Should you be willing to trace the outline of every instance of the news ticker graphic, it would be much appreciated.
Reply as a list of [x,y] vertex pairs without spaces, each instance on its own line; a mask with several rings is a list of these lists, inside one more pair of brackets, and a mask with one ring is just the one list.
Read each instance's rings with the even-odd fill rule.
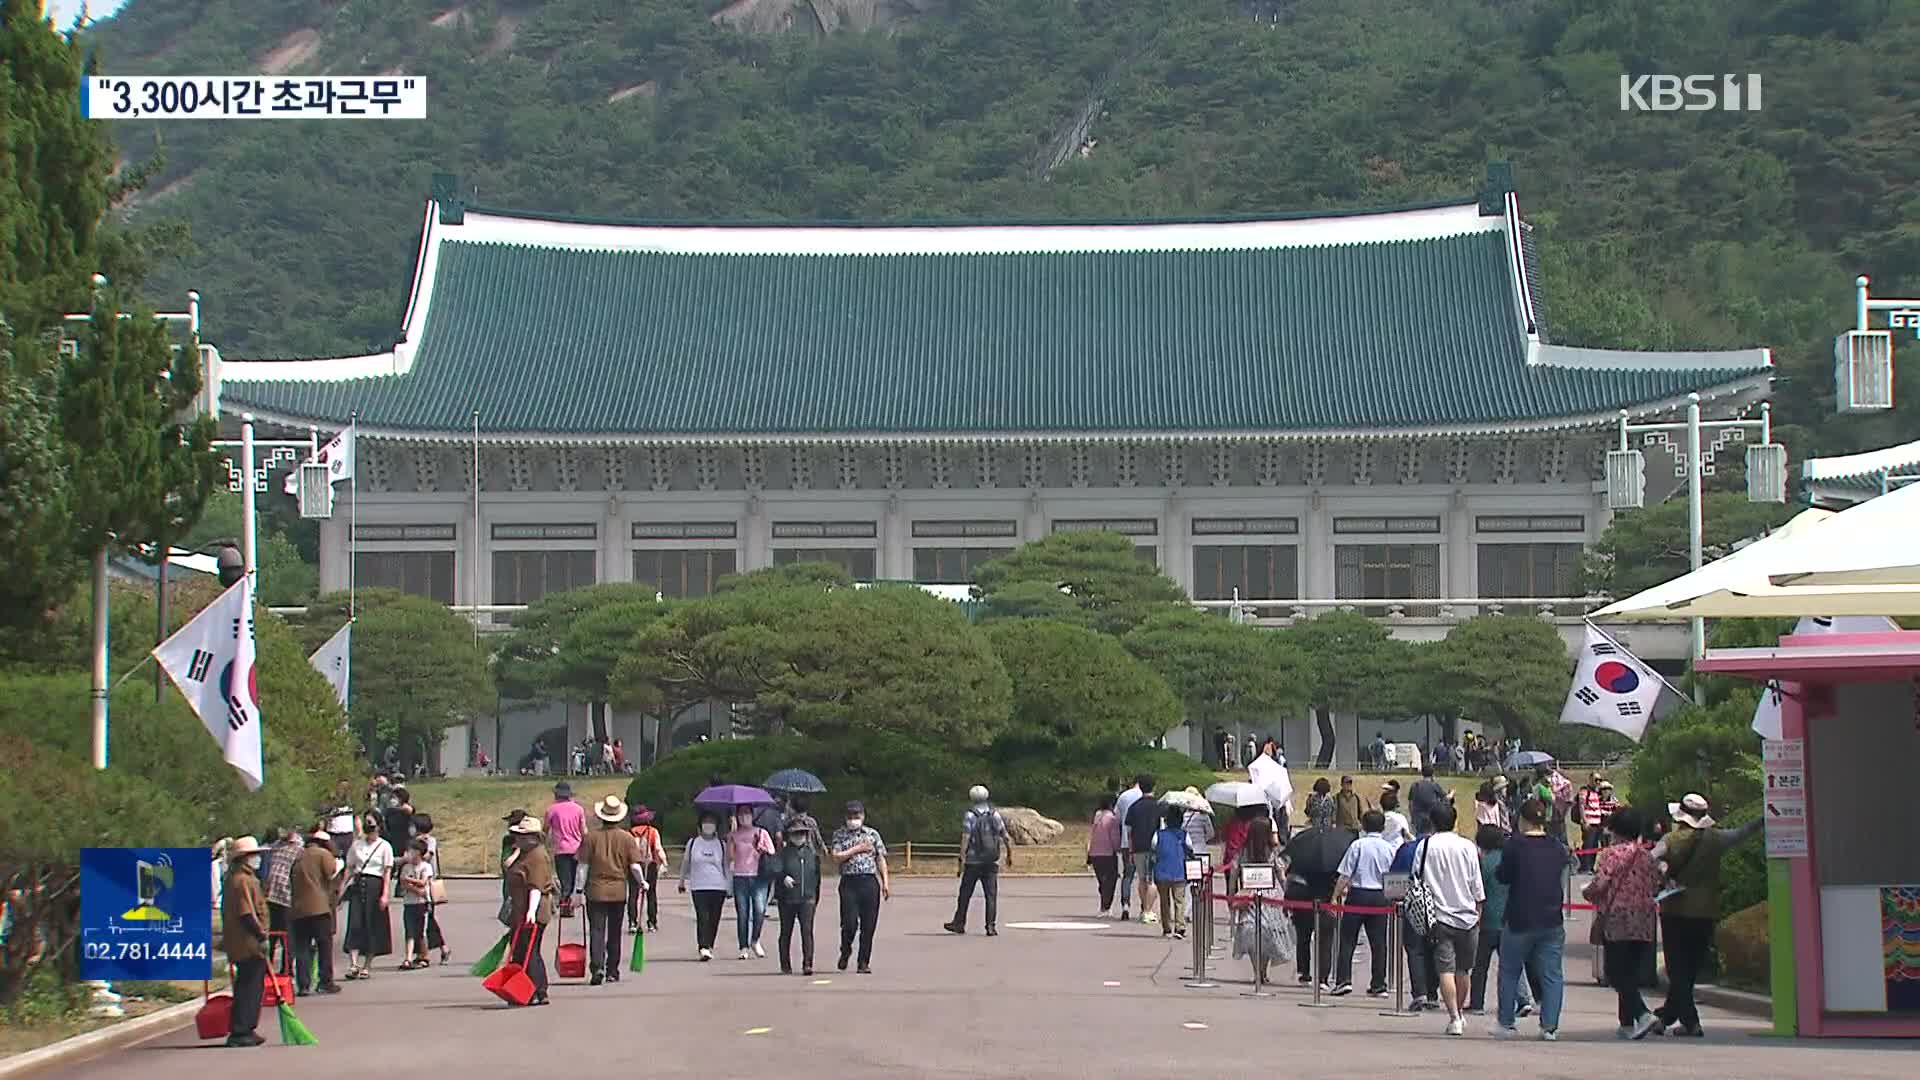
[[204,980],[210,977],[212,954],[213,884],[211,852],[205,848],[83,848],[80,853],[81,889],[81,978],[91,980]]
[[221,119],[420,119],[426,118],[426,78],[405,76],[291,77],[256,75],[199,76],[158,76],[89,76],[81,85],[81,107],[84,118],[108,120]]

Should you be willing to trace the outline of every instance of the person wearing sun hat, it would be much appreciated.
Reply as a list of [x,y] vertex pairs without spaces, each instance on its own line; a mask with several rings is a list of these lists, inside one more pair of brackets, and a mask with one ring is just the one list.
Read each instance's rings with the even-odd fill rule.
[[535,992],[528,1004],[535,1007],[548,1004],[548,981],[542,946],[545,930],[553,918],[554,896],[557,885],[552,858],[542,840],[542,819],[529,815],[508,826],[516,848],[505,876],[510,905],[509,918],[510,932],[517,934],[513,960],[521,964],[534,985]]
[[623,920],[628,906],[629,890],[646,879],[640,841],[628,830],[628,805],[616,795],[610,793],[592,807],[598,825],[586,836],[579,849],[580,860],[586,871],[585,893],[589,938],[588,951],[592,985],[619,981]]
[[1693,990],[1711,945],[1719,912],[1721,864],[1727,851],[1755,835],[1765,822],[1763,816],[1737,829],[1716,829],[1707,798],[1697,793],[1690,793],[1667,807],[1676,827],[1653,848],[1653,859],[1664,862],[1669,886],[1681,889],[1661,902],[1660,936],[1665,948],[1669,984],[1667,1000],[1653,1013],[1659,1026],[1677,1025],[1676,1034],[1699,1037],[1702,1032]]
[[222,944],[234,968],[230,1034],[225,1045],[232,1047],[257,1047],[266,1041],[255,1032],[260,1018],[267,966],[268,917],[266,900],[258,876],[264,850],[253,836],[243,836],[233,840],[226,850],[228,867],[221,900]]

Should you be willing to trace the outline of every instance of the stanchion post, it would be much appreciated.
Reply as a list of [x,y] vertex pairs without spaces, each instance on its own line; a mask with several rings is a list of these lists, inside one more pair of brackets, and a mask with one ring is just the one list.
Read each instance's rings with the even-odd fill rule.
[[1325,934],[1325,927],[1322,920],[1322,902],[1316,899],[1312,903],[1311,912],[1314,938],[1310,939],[1313,950],[1310,959],[1310,970],[1312,978],[1312,1000],[1297,1003],[1300,1007],[1319,1008],[1327,1008],[1332,1007],[1331,1003],[1322,1001],[1322,986],[1326,979],[1326,973],[1322,970],[1319,959],[1320,953],[1321,936]]
[[1400,901],[1394,901],[1390,906],[1388,933],[1388,946],[1391,958],[1391,972],[1393,984],[1394,1007],[1391,1011],[1381,1010],[1378,1015],[1403,1017],[1420,1015],[1406,1008],[1405,988],[1406,960],[1402,937],[1402,909]]
[[1195,920],[1192,928],[1193,944],[1192,978],[1183,985],[1190,989],[1213,989],[1218,985],[1209,979],[1206,968],[1207,960],[1206,940],[1211,934],[1211,907],[1209,881],[1204,864],[1201,864],[1200,873],[1195,877],[1190,877],[1190,884],[1196,904],[1206,900],[1206,919]]

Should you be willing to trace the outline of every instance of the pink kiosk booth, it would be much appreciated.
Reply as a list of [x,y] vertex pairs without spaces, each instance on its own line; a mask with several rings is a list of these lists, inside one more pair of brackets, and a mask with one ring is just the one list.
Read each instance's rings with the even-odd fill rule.
[[1806,1037],[1920,1037],[1920,832],[1915,831],[1914,776],[1920,761],[1920,630],[1784,636],[1777,647],[1711,650],[1696,666],[1703,672],[1779,683],[1783,738],[1764,742],[1763,757],[1768,866],[1771,976],[1775,1034]]

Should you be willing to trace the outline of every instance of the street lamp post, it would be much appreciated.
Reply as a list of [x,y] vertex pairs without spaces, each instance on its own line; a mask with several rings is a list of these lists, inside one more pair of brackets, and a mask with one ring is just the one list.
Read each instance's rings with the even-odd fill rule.
[[[1887,411],[1893,408],[1892,336],[1895,330],[1908,329],[1920,340],[1920,299],[1874,298],[1869,293],[1870,278],[1863,275],[1855,278],[1855,328],[1841,333],[1835,340],[1836,411],[1843,413],[1857,413]],[[1870,321],[1872,311],[1886,312],[1886,329],[1872,329]]]
[[[1645,453],[1629,445],[1631,435],[1641,435],[1647,443],[1658,441],[1671,445],[1673,433],[1685,433],[1682,467],[1685,471],[1688,503],[1689,556],[1693,571],[1702,567],[1704,542],[1703,481],[1713,456],[1731,440],[1745,440],[1749,432],[1757,433],[1760,441],[1746,446],[1747,490],[1749,501],[1780,503],[1786,502],[1786,449],[1772,441],[1770,405],[1764,402],[1758,419],[1701,420],[1700,394],[1689,394],[1685,421],[1674,422],[1631,423],[1627,411],[1621,410],[1617,421],[1618,449],[1609,451],[1606,471],[1609,509],[1630,509],[1645,506]],[[1704,619],[1691,618],[1691,658],[1696,661],[1706,653]],[[1711,442],[1703,445],[1703,432],[1714,432]],[[1695,685],[1696,702],[1702,691]]]

